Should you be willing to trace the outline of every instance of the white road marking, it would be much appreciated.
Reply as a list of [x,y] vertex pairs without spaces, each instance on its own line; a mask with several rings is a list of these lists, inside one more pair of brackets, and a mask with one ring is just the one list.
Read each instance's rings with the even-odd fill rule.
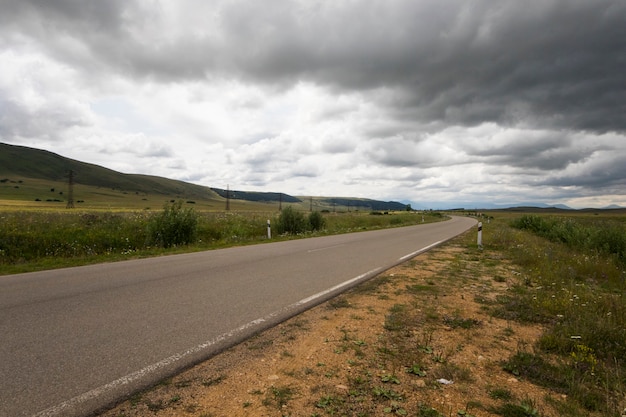
[[294,304],[290,305],[287,309],[295,308],[320,298],[330,293],[348,285],[349,285],[366,277],[375,275],[384,269],[380,267],[369,271],[356,277],[323,291],[306,298]]
[[417,255],[430,249],[435,246],[439,245],[442,241],[437,241],[437,242],[418,250],[404,256],[398,259],[401,263],[402,262]]
[[252,321],[228,332],[220,335],[211,340],[198,345],[181,353],[173,355],[162,360],[123,377],[77,396],[47,409],[36,414],[35,417],[54,417],[63,415],[65,410],[78,405],[97,398],[109,392],[122,386],[130,384],[151,373],[171,365],[185,358],[226,340],[252,327],[259,325],[276,317],[280,314],[295,309],[322,297],[337,290],[363,279],[368,276],[374,276],[384,268],[379,267],[344,282],[333,287],[303,299],[280,310],[258,319]]

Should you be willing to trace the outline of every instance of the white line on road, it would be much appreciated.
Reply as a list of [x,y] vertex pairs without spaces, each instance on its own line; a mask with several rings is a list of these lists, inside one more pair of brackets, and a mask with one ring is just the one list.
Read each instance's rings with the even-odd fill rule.
[[401,263],[402,262],[417,255],[430,249],[440,244],[443,241],[437,241],[437,242],[406,255],[398,259]]
[[162,360],[116,380],[70,399],[36,414],[35,417],[52,417],[64,415],[66,410],[102,396],[113,390],[132,383],[151,373],[167,367],[189,356],[200,352],[208,348],[235,336],[240,333],[248,329],[266,322],[284,313],[298,308],[333,292],[365,278],[373,276],[380,272],[383,268],[379,267],[344,282],[333,287],[303,299],[280,310],[258,319],[254,320],[228,332],[220,335],[211,340],[198,345],[181,353],[173,355]]
[[306,298],[288,307],[290,309],[298,307],[320,298],[328,294],[341,288],[363,279],[368,276],[373,276],[384,269],[380,267],[369,271],[356,277],[337,285],[333,287]]
[[117,388],[131,383],[151,373],[175,363],[190,355],[194,354],[234,336],[243,331],[253,326],[260,324],[273,317],[276,314],[271,314],[266,317],[252,321],[229,332],[222,334],[211,340],[178,354],[173,355],[158,362],[104,385],[82,394],[36,414],[35,417],[50,417],[63,415],[64,410],[97,398]]

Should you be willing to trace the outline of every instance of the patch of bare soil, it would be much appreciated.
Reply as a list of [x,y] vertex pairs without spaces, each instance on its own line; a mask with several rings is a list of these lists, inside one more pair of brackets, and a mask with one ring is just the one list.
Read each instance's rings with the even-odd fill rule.
[[562,401],[561,395],[548,392],[503,370],[502,362],[518,351],[532,345],[543,330],[538,326],[528,326],[495,318],[488,314],[488,302],[507,289],[515,280],[513,268],[496,254],[465,248],[456,240],[401,265],[335,299],[297,316],[147,391],[137,395],[101,416],[107,417],[156,416],[314,416],[337,415],[362,416],[398,415],[423,416],[492,416],[507,403],[525,406],[529,415],[558,416],[547,397]]

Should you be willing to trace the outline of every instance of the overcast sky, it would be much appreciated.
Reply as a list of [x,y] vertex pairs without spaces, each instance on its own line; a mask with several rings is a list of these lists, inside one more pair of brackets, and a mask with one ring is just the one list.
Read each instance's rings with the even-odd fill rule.
[[417,207],[425,202],[562,203],[576,208],[626,204],[626,2],[622,0],[451,0],[293,1],[263,0],[0,0],[0,142],[39,148],[123,172],[158,175],[213,187],[307,195],[358,197],[413,202]]

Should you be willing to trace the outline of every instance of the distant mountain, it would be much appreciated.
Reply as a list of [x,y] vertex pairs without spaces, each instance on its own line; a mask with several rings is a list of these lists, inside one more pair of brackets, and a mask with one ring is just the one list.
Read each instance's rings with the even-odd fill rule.
[[552,207],[564,210],[573,210],[572,208],[566,205],[562,204],[555,204],[557,205],[553,205]]
[[322,204],[333,207],[341,206],[345,208],[357,210],[388,211],[403,211],[407,209],[407,204],[391,201],[386,202],[382,201],[368,199],[348,198],[324,198],[317,200]]
[[233,199],[261,202],[276,202],[281,201],[287,203],[299,203],[303,201],[292,196],[283,193],[267,192],[239,191],[241,190],[226,190],[218,188],[210,188],[219,195],[224,198],[228,196]]
[[550,204],[531,202],[524,202],[504,204],[499,204],[488,202],[473,201],[453,202],[425,202],[415,203],[407,202],[413,209],[424,210],[478,210],[488,210],[511,209],[517,208],[526,209],[534,208],[547,209],[575,210],[568,206],[563,204],[548,205]]

